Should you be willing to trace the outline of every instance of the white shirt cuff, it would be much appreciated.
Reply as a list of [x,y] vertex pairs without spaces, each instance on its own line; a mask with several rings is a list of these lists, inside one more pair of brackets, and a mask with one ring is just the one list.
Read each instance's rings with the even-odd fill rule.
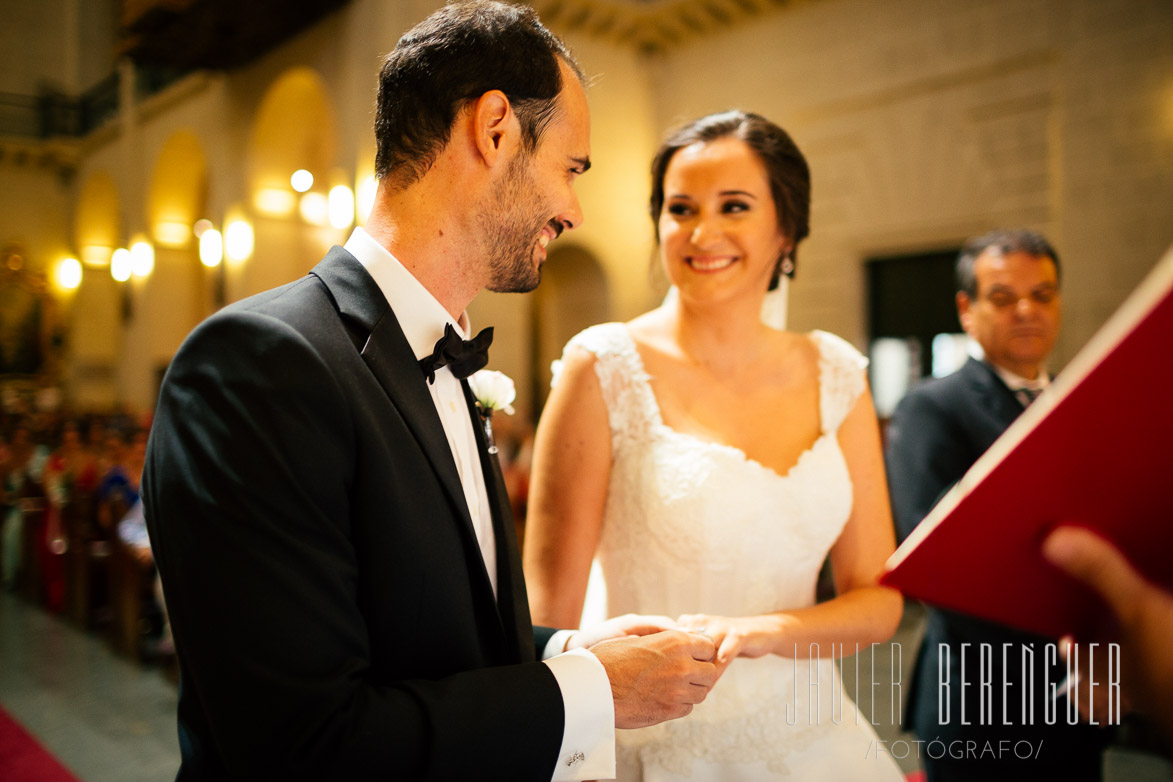
[[541,658],[543,661],[551,658],[563,653],[566,649],[566,645],[570,637],[576,631],[563,629],[564,630],[557,630],[551,637],[543,651]]
[[[551,782],[594,779],[614,779],[616,771],[615,747],[614,708],[609,679],[603,666],[593,654],[585,649],[577,649],[542,661],[551,669],[561,690],[564,704],[565,718],[563,739],[559,756]],[[551,648],[559,634],[555,634],[547,648]]]

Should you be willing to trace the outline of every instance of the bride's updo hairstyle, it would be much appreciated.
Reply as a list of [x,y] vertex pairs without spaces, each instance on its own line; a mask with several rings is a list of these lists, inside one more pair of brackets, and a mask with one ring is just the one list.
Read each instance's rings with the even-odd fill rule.
[[699,118],[672,132],[662,144],[652,161],[652,189],[649,206],[657,241],[659,241],[658,223],[664,203],[664,177],[671,159],[678,150],[696,143],[708,143],[727,137],[733,137],[745,143],[756,155],[766,170],[780,230],[792,243],[792,249],[788,256],[779,258],[768,289],[776,288],[781,274],[794,277],[797,245],[809,235],[810,175],[806,160],[789,135],[779,126],[759,115],[741,111],[728,111]]

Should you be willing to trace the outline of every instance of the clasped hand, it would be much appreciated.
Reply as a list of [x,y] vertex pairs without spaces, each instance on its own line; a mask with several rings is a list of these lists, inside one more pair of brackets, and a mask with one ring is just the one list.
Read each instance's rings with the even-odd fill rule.
[[588,648],[603,665],[610,681],[615,708],[615,725],[619,728],[639,728],[682,717],[690,713],[694,705],[703,701],[719,676],[713,660],[715,647],[711,639],[703,635],[678,629],[670,618],[661,616],[623,615],[572,635],[566,648]]
[[683,615],[674,621],[667,616],[645,616],[629,614],[608,620],[571,636],[566,648],[589,648],[603,664],[611,681],[616,708],[616,727],[641,727],[686,715],[700,702],[736,657],[759,657],[771,652],[768,642],[776,630],[761,625],[767,619],[762,617],[729,618],[699,614]]
[[719,677],[724,672],[735,658],[739,656],[754,658],[763,656],[773,651],[769,640],[776,635],[776,630],[767,626],[769,619],[765,617],[729,617],[700,614],[689,614],[679,617],[676,624],[680,629],[702,633],[712,639],[716,648],[715,661]]

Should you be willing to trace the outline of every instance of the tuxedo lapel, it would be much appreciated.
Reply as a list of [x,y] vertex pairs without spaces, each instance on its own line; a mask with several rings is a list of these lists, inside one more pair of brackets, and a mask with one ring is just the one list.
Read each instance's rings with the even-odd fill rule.
[[489,502],[496,542],[498,577],[498,606],[507,635],[516,646],[514,652],[523,663],[533,661],[535,656],[532,626],[513,517],[498,458],[492,450],[467,380],[461,380],[462,385],[473,421]]
[[982,409],[993,418],[999,433],[1010,425],[1023,411],[1022,405],[997,375],[992,368],[983,362],[970,358],[963,367],[972,390]]
[[452,510],[465,533],[481,572],[484,576],[485,588],[491,591],[460,479],[444,430],[422,372],[395,316],[373,279],[353,256],[340,247],[334,247],[312,272],[324,282],[333,297],[343,319],[354,323],[356,332],[370,332],[361,347],[361,356],[411,430],[448,496]]

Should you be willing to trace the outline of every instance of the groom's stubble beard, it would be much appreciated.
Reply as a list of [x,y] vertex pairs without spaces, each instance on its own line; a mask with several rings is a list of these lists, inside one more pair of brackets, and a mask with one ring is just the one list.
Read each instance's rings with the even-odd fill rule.
[[494,195],[491,203],[482,208],[479,219],[485,244],[490,281],[485,286],[489,291],[507,293],[522,293],[534,290],[541,281],[541,269],[534,259],[534,250],[542,230],[549,221],[536,190],[530,166],[531,158],[530,154],[522,154],[510,164],[501,187]]

